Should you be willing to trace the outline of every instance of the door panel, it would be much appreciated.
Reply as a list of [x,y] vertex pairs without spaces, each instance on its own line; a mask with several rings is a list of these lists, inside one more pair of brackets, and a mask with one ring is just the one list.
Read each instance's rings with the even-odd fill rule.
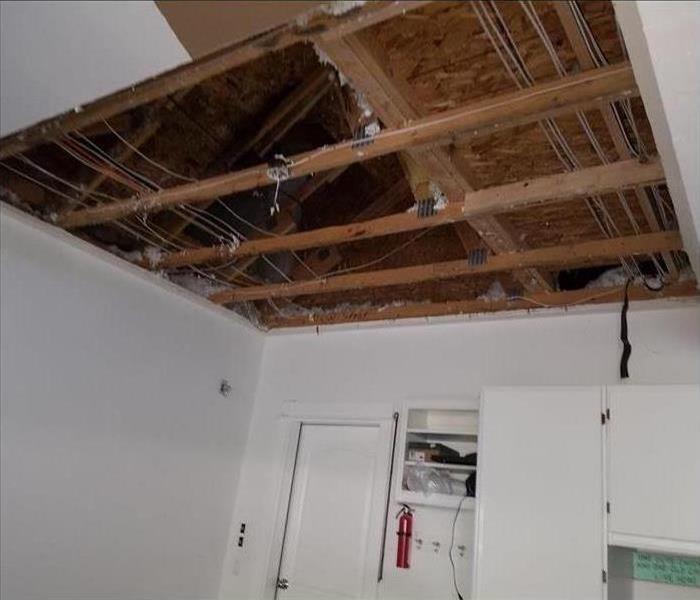
[[279,599],[336,599],[373,597],[382,524],[382,501],[387,484],[386,477],[387,463],[380,426],[310,425],[304,424],[302,428],[291,496],[287,528],[279,577],[288,581],[288,590],[277,590]]
[[477,536],[474,599],[590,600],[603,598],[603,499],[601,393],[599,388],[495,388],[484,391],[479,439],[479,463],[477,493]]
[[700,388],[696,386],[625,386],[608,388],[608,403],[611,413],[608,441],[609,479],[609,493],[611,504],[610,529],[612,533],[683,541],[700,542]]

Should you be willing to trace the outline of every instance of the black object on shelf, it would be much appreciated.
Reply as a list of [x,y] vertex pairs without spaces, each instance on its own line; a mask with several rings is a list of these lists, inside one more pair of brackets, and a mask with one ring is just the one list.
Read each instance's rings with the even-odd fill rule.
[[471,453],[464,456],[456,455],[458,456],[440,456],[434,457],[433,461],[439,463],[460,465],[477,466],[477,453]]
[[459,453],[455,450],[441,443],[419,442],[408,442],[408,450],[431,451],[431,461],[436,462],[446,462],[442,459],[459,459],[460,457]]
[[471,497],[475,497],[476,491],[476,473],[471,473],[467,478],[465,482],[466,490],[466,496]]

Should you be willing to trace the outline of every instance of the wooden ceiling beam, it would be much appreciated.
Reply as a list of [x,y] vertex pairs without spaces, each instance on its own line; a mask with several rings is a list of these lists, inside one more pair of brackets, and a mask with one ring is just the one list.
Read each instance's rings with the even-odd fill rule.
[[197,84],[275,51],[281,50],[299,42],[316,42],[335,39],[424,6],[430,2],[413,0],[398,2],[382,0],[365,4],[342,15],[333,15],[320,12],[313,15],[303,24],[297,21],[282,25],[242,41],[234,43],[206,56],[92,102],[82,107],[42,121],[30,127],[0,139],[0,160],[40,144],[52,141],[70,132],[81,129]]
[[599,240],[488,256],[481,262],[464,259],[437,263],[340,275],[323,279],[279,284],[272,284],[226,290],[212,294],[208,299],[217,304],[226,304],[244,301],[310,295],[402,285],[498,272],[506,272],[525,268],[587,266],[604,264],[619,257],[682,249],[682,241],[678,232],[660,232],[627,237]]
[[[558,16],[580,66],[581,70],[594,70],[596,66],[583,36],[578,26],[570,2],[555,1],[552,4]],[[610,103],[602,103],[599,108],[605,124],[620,160],[632,158],[632,154],[625,139],[624,133]],[[645,219],[651,231],[660,231],[662,228],[644,189],[637,187],[634,192]],[[669,272],[673,278],[677,278],[679,274],[671,253],[663,253],[663,258]]]
[[[343,257],[336,247],[323,247],[303,258],[308,269],[301,265],[295,268],[293,275],[293,280],[302,280],[309,279],[312,272],[319,276],[327,274],[343,261]],[[372,220],[391,213],[405,197],[405,182],[401,178],[373,201],[352,219],[352,223]]]
[[[361,142],[350,140],[290,157],[289,174],[291,178],[352,164],[417,146],[448,142],[460,133],[473,132],[496,126],[504,129],[575,111],[596,102],[630,96],[638,93],[631,67],[626,63],[504,94],[417,120],[401,128],[386,129],[375,136]],[[270,185],[271,181],[266,164],[171,188],[137,198],[114,202],[103,206],[75,211],[58,219],[58,225],[68,228],[99,224],[137,213],[143,214],[155,212],[184,203],[202,203],[219,196]]]
[[[365,95],[368,101],[384,124],[389,127],[398,127],[421,116],[410,101],[410,89],[389,77],[375,55],[357,36],[353,35],[322,45],[322,49],[329,55],[337,66],[352,83],[353,87]],[[423,185],[425,177],[437,184],[450,200],[454,201],[464,193],[477,188],[474,175],[463,161],[456,163],[447,149],[438,147],[426,149],[407,149],[403,161],[414,190],[419,183]],[[503,221],[491,216],[485,216],[455,225],[454,229],[465,250],[469,251],[473,244],[473,229],[490,250],[496,253],[515,251],[521,248],[514,236]],[[533,270],[513,274],[528,289],[552,289],[546,275]]]
[[[623,161],[484,189],[463,195],[462,202],[452,202],[432,216],[419,217],[416,212],[404,212],[383,217],[285,235],[246,241],[235,248],[225,244],[208,247],[189,249],[163,255],[158,263],[151,265],[156,270],[228,260],[232,258],[334,245],[418,230],[430,227],[459,223],[481,216],[503,213],[550,201],[562,202],[590,195],[598,195],[629,188],[645,183],[658,183],[664,180],[663,169],[659,159],[644,163],[634,160]],[[377,201],[383,204],[387,203],[383,196],[395,194],[393,187]]]
[[[486,299],[477,299],[434,303],[413,303],[340,310],[333,312],[327,310],[314,313],[285,316],[274,314],[265,318],[264,323],[267,328],[283,328],[300,327],[408,319],[412,319],[536,309],[557,308],[621,302],[624,298],[625,286],[616,286],[607,288],[588,288],[567,291],[530,293],[525,297],[513,297],[496,300]],[[658,291],[652,291],[642,285],[633,285],[629,287],[628,293],[630,301],[639,301],[689,297],[697,297],[699,293],[694,280],[671,284]]]
[[[302,204],[322,187],[332,182],[344,172],[345,166],[337,169],[317,174],[307,180],[295,194],[295,201]],[[297,223],[291,213],[292,207],[290,202],[280,213],[277,224],[270,230],[270,237],[261,233],[253,232],[247,244],[256,240],[275,239],[279,236],[286,236],[297,230]],[[225,281],[233,282],[238,280],[258,259],[258,255],[249,255],[235,265],[235,269],[231,276],[224,277]]]
[[[253,134],[240,145],[236,145],[235,150],[226,152],[207,169],[205,177],[214,175],[222,170],[228,170],[249,153],[254,152],[261,160],[279,140],[296,124],[303,119],[318,102],[331,88],[334,78],[333,72],[327,67],[319,67],[311,73],[269,113]],[[195,219],[196,215],[181,216],[174,214],[161,226],[172,236],[178,235]],[[216,201],[214,199],[203,204],[200,208],[205,211]]]

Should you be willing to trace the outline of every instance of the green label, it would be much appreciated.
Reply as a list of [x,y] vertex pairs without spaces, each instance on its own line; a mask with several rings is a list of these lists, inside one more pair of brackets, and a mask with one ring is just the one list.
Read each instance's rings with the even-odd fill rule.
[[685,586],[700,587],[700,558],[682,557],[668,555],[633,552],[633,577],[636,579]]

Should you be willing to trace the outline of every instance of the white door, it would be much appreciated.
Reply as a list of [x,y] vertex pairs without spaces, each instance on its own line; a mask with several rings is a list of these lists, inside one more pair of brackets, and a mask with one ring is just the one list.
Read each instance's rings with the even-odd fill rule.
[[611,387],[608,391],[608,403],[611,413],[608,436],[609,485],[609,498],[611,503],[610,532],[617,534],[700,544],[700,386],[629,386]]
[[281,560],[277,598],[287,600],[370,598],[375,596],[389,461],[387,454],[387,428],[378,426],[304,424],[301,431],[287,521],[287,526]]
[[495,388],[485,390],[480,415],[477,497],[477,535],[473,598],[507,600],[600,600],[604,595],[603,572],[603,449],[601,416],[603,391],[599,388]]

